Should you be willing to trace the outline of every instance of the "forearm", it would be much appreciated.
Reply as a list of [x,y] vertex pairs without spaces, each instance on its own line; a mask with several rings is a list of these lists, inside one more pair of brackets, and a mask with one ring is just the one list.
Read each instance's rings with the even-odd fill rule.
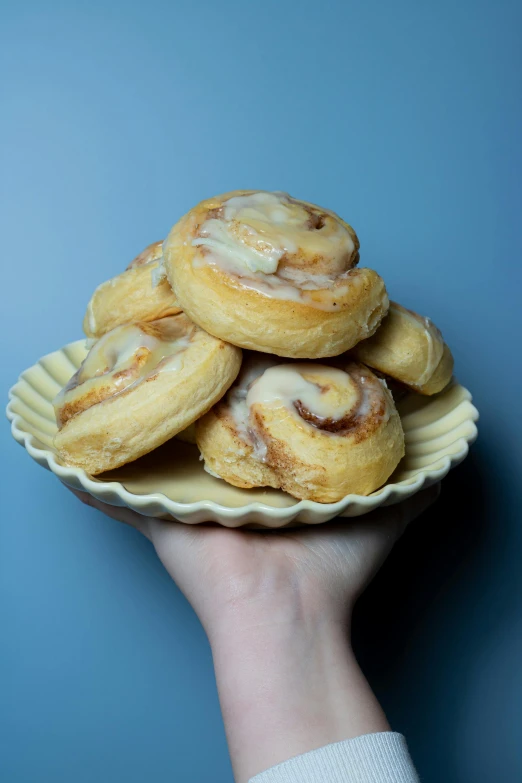
[[273,608],[245,607],[234,612],[211,637],[219,693],[231,756],[237,783],[244,783],[255,774],[287,759],[327,744],[373,732],[388,731],[389,727],[385,717],[354,657],[343,621],[318,610],[314,612],[302,611],[292,598],[286,608],[283,601]]

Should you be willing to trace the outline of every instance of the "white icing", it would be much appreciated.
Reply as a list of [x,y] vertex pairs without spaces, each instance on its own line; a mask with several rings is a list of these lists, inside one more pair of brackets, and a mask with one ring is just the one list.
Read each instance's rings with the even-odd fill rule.
[[112,330],[99,339],[84,361],[81,370],[81,377],[92,378],[107,374],[115,374],[131,366],[135,360],[135,356],[139,349],[144,348],[150,352],[145,364],[141,369],[140,375],[146,377],[152,372],[179,369],[179,354],[187,348],[191,339],[190,335],[184,335],[172,340],[164,340],[143,331],[136,325],[126,325]]
[[93,308],[93,304],[94,296],[100,287],[98,287],[95,292],[95,293],[89,302],[87,308],[87,318],[89,330],[91,334],[95,334],[97,326],[96,320],[94,314]]
[[253,193],[232,197],[226,201],[224,207],[225,219],[228,221],[235,219],[240,215],[247,217],[252,217],[260,220],[267,219],[271,222],[281,224],[288,222],[289,218],[288,210],[284,206],[290,202],[290,197],[285,192],[274,192],[258,191]]
[[[312,423],[301,417],[296,406],[298,402],[319,421],[339,421],[348,416],[355,416],[362,421],[374,411],[380,410],[382,406],[383,387],[387,390],[386,384],[355,365],[352,371],[357,373],[358,389],[350,374],[350,368],[346,371],[328,366],[309,363],[282,364],[272,357],[260,357],[257,361],[246,364],[238,381],[227,396],[226,404],[240,438],[253,449],[252,456],[260,462],[267,462],[266,434],[251,415],[253,406],[285,409],[281,416],[291,415],[302,428],[315,427]],[[387,421],[390,415],[389,395],[385,391],[386,401],[382,420]],[[323,430],[323,434],[329,438],[336,434]],[[328,390],[334,386],[336,395],[329,395]]]
[[151,278],[152,288],[156,288],[160,284],[162,280],[166,278],[166,271],[164,263],[164,259],[163,254],[158,260],[157,258],[158,265],[152,269],[151,274]]
[[334,276],[323,274],[313,274],[304,272],[300,269],[293,267],[288,267],[281,273],[280,277],[283,281],[287,281],[302,290],[319,290],[331,287],[335,282],[339,281],[342,276]]
[[183,353],[188,347],[192,338],[188,337],[179,338],[175,344],[175,348],[161,360],[161,362],[157,367],[158,372],[168,372],[177,371],[182,368],[184,360]]
[[243,365],[239,378],[227,396],[227,403],[228,409],[241,439],[253,447],[256,456],[263,462],[266,455],[266,447],[259,438],[253,435],[252,426],[250,422],[250,413],[247,401],[247,394],[252,383],[268,368],[274,365],[277,361],[276,357],[265,355],[259,355],[254,359],[252,358]]
[[[303,291],[329,290],[346,272],[346,259],[351,260],[355,247],[349,231],[330,215],[326,215],[329,224],[321,230],[310,227],[310,213],[303,204],[282,193],[255,192],[248,195],[232,197],[222,205],[222,217],[209,217],[202,225],[198,235],[191,241],[194,247],[205,248],[205,252],[196,254],[194,265],[214,265],[239,278],[242,286],[254,289],[267,296],[294,301],[303,301]],[[331,265],[333,274],[312,274],[289,265],[279,271],[279,263],[284,256],[290,257],[305,248],[310,257],[317,256]],[[305,300],[313,306],[335,311],[337,305],[330,301],[304,296]],[[343,294],[337,289],[337,297]]]
[[[339,369],[318,365],[300,363],[276,366],[268,369],[253,383],[248,392],[246,402],[249,409],[256,404],[274,407],[286,407],[298,416],[293,403],[299,400],[304,407],[320,419],[340,420],[352,410],[354,398],[353,383],[348,374]],[[335,385],[345,399],[342,403],[334,406],[322,389],[330,384]],[[305,374],[312,375],[317,382],[306,379]]]
[[[198,339],[202,331],[183,333],[174,319],[162,319],[164,339],[144,331],[137,325],[127,325],[118,327],[104,335],[96,341],[77,372],[65,387],[59,393],[54,401],[55,407],[59,407],[65,403],[86,395],[97,386],[110,386],[110,396],[117,394],[158,373],[177,371],[183,367],[184,353],[192,340]],[[141,348],[149,351],[143,363],[138,367],[136,363],[137,355]],[[169,324],[173,325],[172,335],[169,335]]]
[[386,381],[375,376],[371,376],[359,375],[359,382],[362,387],[362,392],[359,401],[357,412],[358,418],[363,419],[370,415],[373,409],[378,405],[383,391],[378,386],[383,387],[386,401],[384,412],[381,415],[381,420],[385,422],[389,420],[391,413],[390,401],[391,397]]
[[[325,275],[307,275],[305,273],[295,274],[296,279],[301,276],[303,281],[302,285],[291,281],[289,273],[290,268],[284,271],[285,276],[274,275],[270,276],[259,273],[254,277],[245,277],[241,279],[241,285],[246,288],[255,290],[263,295],[273,298],[304,303],[322,310],[332,312],[339,309],[339,302],[347,293],[349,286],[357,285],[358,278],[350,276],[350,270],[334,279]],[[314,291],[319,292],[320,296],[316,299],[310,294]]]
[[192,243],[195,246],[206,246],[220,262],[240,271],[260,272],[272,274],[277,270],[279,261],[285,252],[285,248],[276,246],[263,238],[251,229],[241,226],[236,229],[236,235],[232,234],[227,224],[218,219],[209,219],[203,225],[200,236],[194,239]]

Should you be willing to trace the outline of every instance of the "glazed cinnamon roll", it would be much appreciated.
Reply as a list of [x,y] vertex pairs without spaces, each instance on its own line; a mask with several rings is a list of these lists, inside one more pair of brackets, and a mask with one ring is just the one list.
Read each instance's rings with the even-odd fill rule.
[[155,242],[147,247],[132,261],[124,272],[98,286],[89,301],[83,323],[84,332],[88,338],[97,338],[114,328],[122,324],[154,320],[179,313],[181,309],[178,304],[163,270],[162,242]]
[[333,212],[292,198],[286,194],[257,191],[235,191],[200,203],[175,225],[164,244],[165,268],[178,302],[191,319],[211,334],[241,347],[292,358],[314,358],[338,355],[374,333],[388,308],[388,299],[383,281],[373,269],[357,268],[359,242],[353,229]]
[[425,395],[432,395],[442,390],[451,380],[453,369],[453,357],[439,330],[431,320],[403,307],[395,302],[391,302],[388,314],[372,337],[357,344],[350,353],[356,359],[392,378]]
[[404,454],[404,438],[400,419],[386,384],[364,366],[353,362],[345,365],[344,369],[313,363],[275,363],[272,358],[253,355],[245,361],[238,380],[221,401],[196,423],[196,439],[208,472],[236,486],[245,488],[267,486],[283,489],[297,498],[327,503],[336,501],[351,493],[367,495],[384,484]]
[[78,370],[53,402],[59,429],[54,442],[61,459],[67,464],[81,468],[94,475],[127,463],[152,450],[187,427],[219,400],[237,376],[241,362],[241,350],[204,333],[182,313],[155,321],[116,327],[97,341]]

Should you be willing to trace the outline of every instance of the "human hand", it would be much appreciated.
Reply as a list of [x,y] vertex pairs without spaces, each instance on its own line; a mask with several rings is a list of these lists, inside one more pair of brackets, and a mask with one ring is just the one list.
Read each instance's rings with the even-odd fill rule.
[[293,598],[310,613],[318,611],[338,620],[346,620],[357,598],[372,578],[407,525],[435,500],[439,493],[439,484],[400,504],[379,509],[365,516],[348,519],[340,519],[328,524],[290,529],[268,530],[232,529],[214,525],[187,525],[144,517],[128,509],[105,504],[84,493],[73,491],[84,503],[115,519],[133,526],[151,540],[163,564],[193,606],[210,638],[237,612],[243,613],[247,608],[270,609],[270,616],[286,598]]
[[389,730],[389,726],[353,656],[349,640],[349,616],[356,599],[370,581],[409,522],[437,498],[439,486],[417,494],[402,504],[380,509],[368,515],[312,527],[266,531],[239,530],[207,525],[186,525],[147,518],[126,509],[103,504],[86,494],[75,492],[81,500],[115,519],[131,524],[151,540],[163,564],[189,600],[204,625],[212,647],[229,746],[237,780],[242,781],[273,764],[316,747],[369,732]]

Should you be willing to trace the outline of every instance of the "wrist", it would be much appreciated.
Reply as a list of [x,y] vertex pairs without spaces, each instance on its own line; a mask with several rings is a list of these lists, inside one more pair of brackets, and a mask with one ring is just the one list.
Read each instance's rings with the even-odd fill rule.
[[327,744],[370,732],[388,730],[388,725],[355,660],[349,641],[348,623],[327,602],[316,600],[311,608],[299,591],[280,596],[279,602],[263,600],[240,603],[227,612],[210,636],[220,699],[236,778],[240,783],[265,769],[289,758]]
[[263,627],[266,631],[277,626],[314,627],[330,624],[342,624],[348,628],[353,606],[350,596],[341,591],[334,595],[318,579],[289,570],[285,563],[283,568],[272,567],[264,570],[262,575],[243,575],[227,582],[225,591],[207,596],[201,617],[212,647],[221,639],[226,639],[245,633],[247,629]]

